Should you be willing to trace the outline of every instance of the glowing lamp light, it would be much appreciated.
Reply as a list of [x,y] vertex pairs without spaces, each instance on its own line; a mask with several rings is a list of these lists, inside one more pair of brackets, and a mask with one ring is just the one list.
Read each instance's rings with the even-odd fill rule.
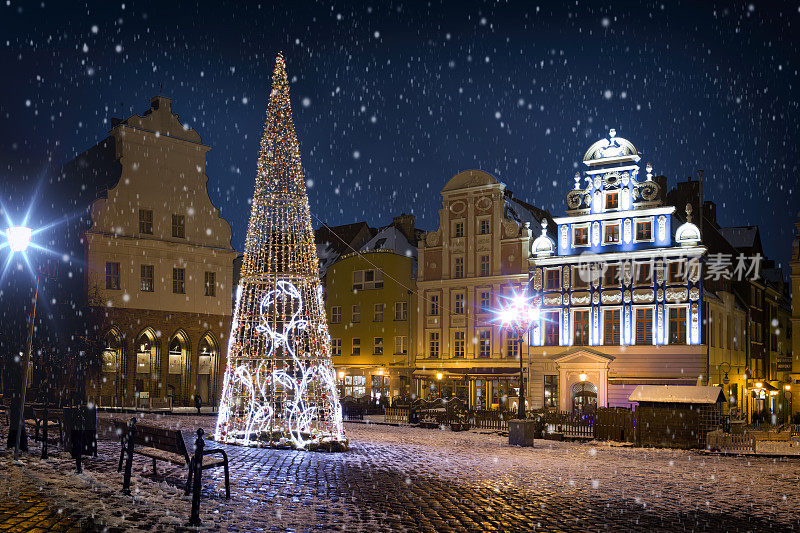
[[378,370],[377,373],[378,376],[383,376],[384,372],[383,370]]
[[585,382],[588,378],[587,374],[586,373],[583,373],[579,374],[579,379],[581,382]]
[[6,228],[6,236],[10,250],[13,252],[24,252],[28,247],[30,243],[32,234],[32,229],[24,226],[14,226]]
[[757,389],[761,389],[763,387],[763,383],[761,382],[757,382],[756,381],[755,386]]
[[339,371],[338,374],[339,379],[343,379],[345,375],[345,372],[343,371]]
[[443,377],[443,376],[442,372],[437,372],[436,375],[437,380],[441,380]]
[[786,384],[784,387],[784,388],[786,391],[790,391],[791,390],[791,386],[790,384]]

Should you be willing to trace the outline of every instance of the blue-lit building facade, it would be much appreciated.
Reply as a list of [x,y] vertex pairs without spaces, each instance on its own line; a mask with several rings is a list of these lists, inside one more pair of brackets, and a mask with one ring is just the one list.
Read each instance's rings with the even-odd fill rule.
[[695,384],[707,378],[707,353],[702,341],[702,294],[700,260],[705,252],[698,227],[691,223],[691,207],[680,213],[685,222],[674,217],[677,207],[664,205],[664,180],[655,178],[650,164],[642,171],[639,165],[641,157],[634,145],[611,130],[608,137],[593,144],[583,157],[583,173],[577,172],[566,198],[566,215],[554,218],[556,228],[546,227],[532,245],[528,293],[540,309],[539,321],[530,332],[529,376],[531,408],[546,407],[569,411],[593,406],[629,406],[628,395],[640,384]]

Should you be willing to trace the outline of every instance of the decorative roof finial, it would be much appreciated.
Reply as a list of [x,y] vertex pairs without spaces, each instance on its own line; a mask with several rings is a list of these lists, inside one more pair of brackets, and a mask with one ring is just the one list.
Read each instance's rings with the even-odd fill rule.
[[651,163],[647,163],[646,167],[647,175],[647,181],[652,181],[652,177],[653,167]]
[[616,135],[616,130],[613,128],[612,127],[609,131],[609,136],[612,140]]
[[687,216],[687,222],[690,223],[691,221],[692,213],[692,209],[693,211],[691,204],[687,203],[685,208]]
[[547,219],[544,219],[541,224],[542,226],[542,236],[545,237],[546,237],[547,232],[547,228],[546,230],[548,224]]
[[577,190],[580,188],[580,181],[581,177],[580,176],[580,172],[576,172],[574,177],[575,183],[574,189]]

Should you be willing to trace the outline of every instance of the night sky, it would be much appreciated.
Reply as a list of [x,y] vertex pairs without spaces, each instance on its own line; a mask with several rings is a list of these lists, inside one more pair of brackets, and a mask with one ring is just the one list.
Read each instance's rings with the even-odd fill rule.
[[781,263],[789,259],[793,223],[800,205],[798,189],[800,3],[622,2],[506,2],[499,5],[467,2],[359,2],[309,6],[304,2],[210,2],[183,8],[131,0],[89,3],[3,1],[0,7],[0,190],[11,217],[18,220],[47,165],[59,166],[107,135],[112,117],[125,117],[148,110],[150,96],[160,93],[173,99],[173,110],[213,148],[208,155],[209,193],[233,228],[233,247],[242,250],[275,55],[284,51],[291,86],[294,115],[314,216],[332,225],[367,220],[373,227],[388,224],[395,213],[414,213],[421,228],[435,229],[444,182],[461,170],[477,167],[493,174],[522,199],[562,216],[574,173],[587,147],[613,128],[635,144],[647,162],[674,182],[705,169],[706,198],[715,200],[722,225],[760,224],[766,253]]

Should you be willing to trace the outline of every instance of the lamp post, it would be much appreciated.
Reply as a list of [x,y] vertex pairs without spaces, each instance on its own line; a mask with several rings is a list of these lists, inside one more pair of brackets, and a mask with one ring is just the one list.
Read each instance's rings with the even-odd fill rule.
[[[39,276],[37,275],[36,289],[33,301],[33,308],[31,313],[28,333],[27,338],[27,346],[23,368],[22,385],[20,396],[20,401],[18,423],[15,441],[14,461],[18,460],[19,452],[21,441],[21,436],[24,429],[24,409],[28,384],[28,377],[32,346],[32,341],[38,296],[39,282]],[[7,228],[5,232],[9,248],[12,253],[20,253],[25,252],[30,244],[32,232],[31,228],[23,226],[14,226]]]
[[539,309],[531,304],[529,298],[524,294],[516,294],[511,301],[499,310],[499,316],[503,329],[514,332],[518,344],[519,356],[519,397],[517,418],[525,421],[524,368],[522,354],[522,339],[525,332],[530,330],[533,324],[539,320]]
[[792,391],[792,387],[790,383],[784,384],[784,398],[787,402],[787,423],[791,423],[792,419],[792,398],[793,394]]

